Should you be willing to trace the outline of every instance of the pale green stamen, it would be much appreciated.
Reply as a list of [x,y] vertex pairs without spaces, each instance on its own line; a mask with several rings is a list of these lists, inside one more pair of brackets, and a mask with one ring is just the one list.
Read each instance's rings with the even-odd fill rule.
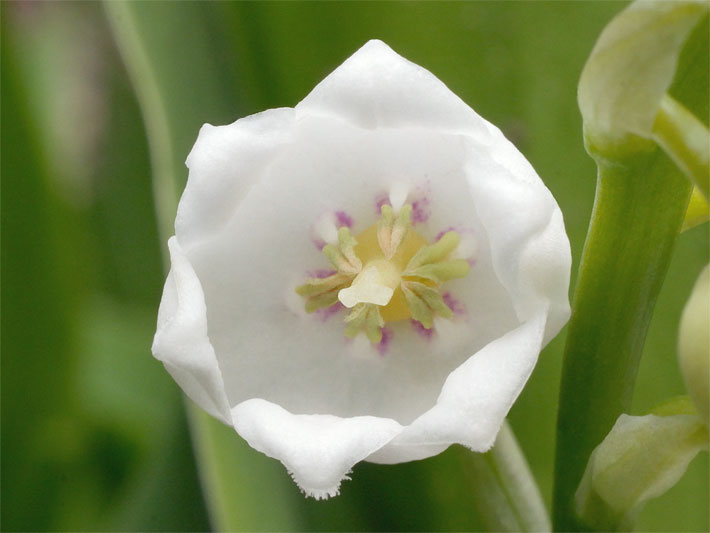
[[353,310],[345,319],[346,323],[345,334],[349,337],[354,338],[360,331],[364,330],[369,340],[375,344],[380,342],[382,338],[381,328],[385,325],[379,310],[379,306],[372,304],[358,304]]
[[381,207],[381,218],[378,224],[378,241],[381,249],[386,259],[391,259],[396,252],[411,225],[411,215],[412,209],[411,205],[404,205],[396,215],[388,204]]
[[331,263],[339,272],[343,273],[358,274],[362,268],[362,264],[354,251],[357,241],[351,234],[349,228],[345,227],[341,227],[338,231],[338,245],[328,244],[322,250]]
[[466,276],[470,268],[467,260],[450,258],[461,240],[455,231],[446,232],[436,243],[428,245],[422,237],[411,229],[412,205],[404,205],[396,214],[390,205],[381,207],[381,217],[377,224],[354,238],[346,226],[338,229],[338,242],[326,245],[323,252],[338,272],[326,278],[312,278],[295,290],[306,299],[305,306],[308,312],[334,305],[339,301],[351,310],[345,319],[345,334],[351,338],[363,331],[372,343],[380,343],[385,320],[402,320],[410,318],[418,321],[427,329],[433,327],[435,315],[450,319],[454,313],[444,302],[439,285],[449,280]]

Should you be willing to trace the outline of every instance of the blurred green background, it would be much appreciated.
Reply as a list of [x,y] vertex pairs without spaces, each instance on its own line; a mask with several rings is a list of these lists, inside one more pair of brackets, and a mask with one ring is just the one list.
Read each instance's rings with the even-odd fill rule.
[[[269,107],[294,106],[312,87],[367,40],[379,37],[410,60],[429,69],[482,115],[500,127],[533,164],[562,207],[577,269],[593,199],[596,167],[583,150],[575,84],[600,29],[625,5],[617,2],[289,3],[143,3],[117,4],[2,1],[2,21],[2,529],[8,530],[209,530],[208,506],[200,486],[182,393],[149,352],[164,276],[152,189],[150,146],[169,156],[152,162],[183,186],[187,173],[183,163],[202,123],[224,124]],[[359,464],[337,498],[323,503],[304,499],[281,465],[248,448],[230,429],[214,425],[192,411],[191,423],[229,450],[227,464],[206,462],[207,469],[230,469],[229,511],[244,530],[469,530],[484,527],[471,504],[470,491],[476,480],[466,463],[468,452],[456,446],[429,460],[394,466]],[[708,259],[708,224],[682,234],[654,316],[636,389],[633,414],[641,414],[668,397],[684,393],[675,355],[677,323],[695,278]],[[554,429],[564,331],[544,352],[530,382],[509,416],[549,506],[551,493]],[[708,454],[697,457],[679,484],[645,508],[638,529],[658,531],[708,531]]]

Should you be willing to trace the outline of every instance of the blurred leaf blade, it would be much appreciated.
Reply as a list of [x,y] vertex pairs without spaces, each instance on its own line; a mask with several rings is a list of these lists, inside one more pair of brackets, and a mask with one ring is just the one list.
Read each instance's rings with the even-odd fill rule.
[[[2,396],[3,441],[2,446],[3,484],[10,482],[13,490],[3,490],[2,523],[6,529],[51,528],[56,502],[56,491],[62,483],[59,473],[62,462],[73,453],[75,440],[63,431],[66,427],[62,414],[69,400],[64,393],[69,387],[73,366],[72,353],[74,329],[71,316],[76,304],[69,287],[56,267],[58,244],[52,222],[57,206],[48,187],[47,163],[37,142],[36,130],[31,118],[7,29],[7,17],[2,15],[2,100],[3,104],[2,139],[13,139],[13,150],[3,150],[2,165],[2,345],[3,349]],[[43,430],[57,429],[54,447],[45,445]],[[39,503],[36,509],[28,507],[25,502],[32,499]]]

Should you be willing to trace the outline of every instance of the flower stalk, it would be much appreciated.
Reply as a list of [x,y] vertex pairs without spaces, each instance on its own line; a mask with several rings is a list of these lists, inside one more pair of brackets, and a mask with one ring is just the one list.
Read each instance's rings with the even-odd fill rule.
[[605,437],[621,413],[628,411],[644,342],[656,300],[668,267],[676,239],[682,225],[691,190],[690,182],[676,170],[673,163],[658,149],[625,161],[612,163],[597,158],[598,172],[597,190],[592,218],[581,261],[563,364],[557,432],[557,451],[555,467],[555,529],[573,530],[584,527],[576,520],[572,500],[591,452]]
[[[685,218],[692,187],[684,172],[703,167],[700,144],[707,141],[707,128],[698,128],[666,94],[671,94],[699,117],[707,116],[707,50],[707,3],[695,2],[656,3],[636,1],[616,17],[602,33],[581,76],[578,98],[584,121],[585,146],[599,168],[594,207],[580,265],[564,357],[558,410],[553,519],[555,530],[584,530],[591,527],[580,520],[574,508],[574,496],[591,453],[605,437],[621,414],[628,411],[641,355],[653,308],[669,265],[674,245]],[[646,102],[637,98],[639,84],[645,89]]]
[[472,479],[473,504],[481,516],[487,529],[491,531],[510,531],[539,532],[550,531],[551,526],[544,502],[524,456],[508,421],[501,428],[493,448],[488,453],[468,455],[464,460],[466,469]]

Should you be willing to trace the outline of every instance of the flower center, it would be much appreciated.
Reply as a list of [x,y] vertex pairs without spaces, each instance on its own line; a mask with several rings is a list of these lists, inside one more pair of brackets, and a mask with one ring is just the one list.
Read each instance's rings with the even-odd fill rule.
[[453,313],[443,300],[440,291],[441,284],[451,279],[464,277],[469,271],[468,261],[453,257],[459,242],[459,235],[453,231],[446,232],[436,243],[429,245],[425,239],[411,228],[411,205],[404,205],[396,212],[388,205],[383,205],[380,221],[353,238],[347,227],[338,228],[337,241],[326,245],[322,250],[337,272],[325,278],[310,278],[295,291],[305,298],[305,306],[308,313],[340,303],[352,311],[345,317],[345,333],[352,338],[363,331],[374,344],[382,339],[381,329],[386,322],[414,319],[427,329],[432,327],[435,314],[449,319]]
[[[386,259],[380,247],[378,240],[378,224],[375,224],[365,230],[356,237],[358,243],[355,248],[356,253],[366,266],[363,272],[371,265],[377,269],[379,276],[378,282],[392,290],[391,298],[385,304],[381,304],[380,314],[385,322],[391,322],[408,319],[412,316],[403,293],[400,287],[402,274],[410,260],[417,251],[428,244],[426,240],[411,228],[406,233],[396,252],[390,259]],[[340,298],[341,303],[347,307],[352,307]]]

